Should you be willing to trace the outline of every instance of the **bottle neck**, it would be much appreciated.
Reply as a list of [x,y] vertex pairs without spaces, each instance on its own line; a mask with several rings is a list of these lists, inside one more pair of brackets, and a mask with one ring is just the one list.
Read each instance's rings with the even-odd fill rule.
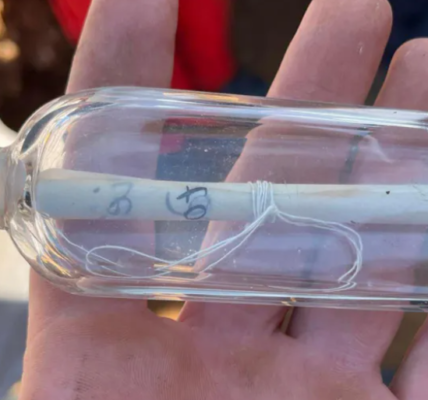
[[22,197],[25,185],[26,177],[26,172],[24,164],[21,160],[14,160],[12,156],[12,151],[14,147],[14,144],[10,145],[12,146],[0,148],[0,230],[6,228],[6,220],[9,214],[12,215],[16,210],[16,206],[20,198]]
[[6,203],[6,192],[7,178],[9,159],[9,148],[0,148],[0,229],[4,229],[4,223]]

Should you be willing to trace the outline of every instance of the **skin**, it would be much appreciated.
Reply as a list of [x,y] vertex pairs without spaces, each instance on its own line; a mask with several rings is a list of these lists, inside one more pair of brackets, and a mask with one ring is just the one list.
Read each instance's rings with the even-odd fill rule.
[[[198,399],[329,400],[423,400],[428,389],[428,325],[424,326],[415,340],[390,388],[383,385],[380,373],[380,363],[400,324],[402,312],[373,312],[315,309],[295,309],[286,333],[280,328],[289,308],[187,303],[178,322],[158,317],[148,310],[144,301],[94,299],[74,296],[59,291],[33,273],[31,277],[29,335],[20,400]],[[362,104],[372,83],[389,35],[392,19],[391,11],[386,0],[314,0],[284,58],[270,91],[269,96]],[[94,0],[73,65],[68,88],[69,92],[91,87],[110,85],[168,86],[172,71],[177,5],[174,0],[138,0],[132,1]],[[379,106],[421,109],[428,109],[426,56],[428,52],[428,40],[417,40],[406,44],[397,52],[377,102]]]

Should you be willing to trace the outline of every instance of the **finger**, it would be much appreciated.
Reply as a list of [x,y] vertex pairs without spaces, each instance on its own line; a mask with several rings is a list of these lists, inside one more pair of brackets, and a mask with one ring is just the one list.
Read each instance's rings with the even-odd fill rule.
[[[402,318],[402,312],[388,313],[370,312],[322,311],[317,313],[310,310],[303,310],[298,312],[290,333],[295,337],[311,341],[326,349],[333,349],[338,354],[359,355],[358,361],[366,365],[379,365],[394,336]],[[398,51],[393,60],[385,82],[375,105],[386,107],[414,109],[428,109],[427,103],[428,97],[423,83],[428,76],[423,62],[428,50],[428,40],[418,40],[406,44]],[[383,232],[383,239],[387,236],[389,240],[381,240],[368,232],[366,237],[370,237],[365,248],[365,253],[376,255],[379,250],[393,258],[396,265],[366,265],[366,268],[375,269],[383,274],[384,279],[396,279],[397,285],[404,284],[411,285],[414,271],[407,261],[416,256],[422,248],[424,237],[424,229],[418,232],[410,231],[406,234]],[[399,159],[399,155],[395,155],[396,175],[387,179],[410,180],[416,178],[417,182],[426,179],[427,172],[425,164],[417,152],[413,152],[412,159],[408,160],[405,153],[404,160]],[[376,137],[390,153],[392,158],[394,148],[399,149],[399,139],[410,141],[415,137],[401,130],[396,132],[389,130],[379,132]],[[377,168],[370,164],[371,160],[360,160],[360,169],[366,167],[374,180]],[[395,243],[390,250],[387,243]],[[422,150],[427,146],[422,141]],[[409,382],[405,378],[401,382]],[[411,399],[418,397],[403,397]],[[403,172],[399,169],[403,165]]]
[[[317,0],[312,2],[293,41],[286,54],[269,94],[271,96],[310,100],[346,102],[347,103],[359,103],[363,102],[369,90],[379,64],[389,33],[391,22],[391,13],[387,1],[367,0],[361,1]],[[213,304],[186,304],[180,319],[190,324],[220,330],[224,329],[237,332],[247,331],[271,333],[279,326],[286,312],[286,308],[246,306],[221,306]],[[274,160],[270,159],[259,163],[243,155],[231,174],[239,175],[241,180],[267,179],[269,173],[269,181],[279,180],[294,181],[299,172],[293,163],[283,157]],[[273,133],[267,126],[250,135],[255,145],[247,144],[244,152],[257,152],[257,139]],[[269,273],[264,268],[257,273]],[[313,180],[314,176],[306,176],[305,179]],[[266,259],[262,260],[263,265],[269,264]],[[320,179],[330,179],[322,175]],[[272,178],[272,170],[276,175]]]
[[[146,0],[119,2],[115,0],[94,0],[91,6],[73,64],[68,87],[69,92],[92,87],[118,85],[168,86],[172,71],[176,21],[177,5],[175,0],[150,1]],[[77,315],[81,313],[123,306],[141,308],[141,303],[91,299],[68,295],[56,289],[39,277],[33,274],[31,281],[30,308],[30,339],[51,320],[60,316]],[[80,150],[87,155],[88,162],[92,161],[94,149],[91,149],[92,156],[85,150],[83,142]]]
[[428,39],[416,39],[406,43],[398,49],[392,61],[384,84],[378,96],[377,103],[384,107],[397,108],[415,110],[428,110],[428,93],[424,85],[425,79],[428,75],[425,62],[428,55]]
[[[428,94],[427,87],[428,71],[426,67],[426,57],[428,57],[428,39],[419,39],[407,43],[400,48],[394,57],[383,89],[379,96],[383,103],[389,106],[397,106],[403,108],[424,110],[428,111]],[[428,326],[426,322],[424,326],[420,331],[393,382],[392,389],[400,400],[414,400],[425,399],[428,388],[426,377],[428,373]],[[426,149],[426,145],[422,144],[422,150]],[[421,280],[420,285],[425,285]]]
[[175,36],[177,21],[177,5],[175,0],[163,0],[159,1],[141,0],[125,2],[119,7],[116,0],[95,0],[90,8],[74,60],[68,85],[68,92],[96,87],[109,86],[123,86],[127,85],[153,87],[169,87],[172,73]]
[[370,0],[345,2],[338,0],[331,1],[315,0],[311,4],[303,20],[298,33],[290,45],[268,95],[296,99],[355,104],[364,102],[373,81],[373,77],[377,70],[390,32],[392,20],[390,5],[385,1]]
[[418,333],[408,355],[404,359],[403,363],[395,377],[390,388],[400,400],[417,400],[426,399],[427,387],[426,377],[428,373],[428,365],[427,361],[428,355],[428,325],[426,321]]

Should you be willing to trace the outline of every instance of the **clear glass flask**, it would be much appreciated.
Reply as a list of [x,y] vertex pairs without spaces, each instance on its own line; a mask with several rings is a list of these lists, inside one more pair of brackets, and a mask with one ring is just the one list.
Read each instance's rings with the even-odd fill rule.
[[0,150],[0,227],[7,229],[22,254],[42,276],[66,291],[93,296],[212,301],[261,304],[280,304],[369,309],[421,309],[428,305],[428,114],[424,112],[322,104],[252,97],[136,88],[101,88],[63,97],[48,104],[35,113],[24,125],[17,140],[11,147]]

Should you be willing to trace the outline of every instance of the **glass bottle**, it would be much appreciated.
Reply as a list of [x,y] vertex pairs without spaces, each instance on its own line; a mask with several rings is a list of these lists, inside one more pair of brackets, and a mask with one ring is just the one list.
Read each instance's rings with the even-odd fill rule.
[[264,304],[280,304],[367,309],[395,309],[418,310],[428,305],[428,114],[424,112],[303,102],[242,96],[124,87],[95,89],[62,97],[42,107],[27,121],[14,145],[0,150],[0,227],[7,229],[21,253],[40,274],[55,285],[71,293],[94,296]]

